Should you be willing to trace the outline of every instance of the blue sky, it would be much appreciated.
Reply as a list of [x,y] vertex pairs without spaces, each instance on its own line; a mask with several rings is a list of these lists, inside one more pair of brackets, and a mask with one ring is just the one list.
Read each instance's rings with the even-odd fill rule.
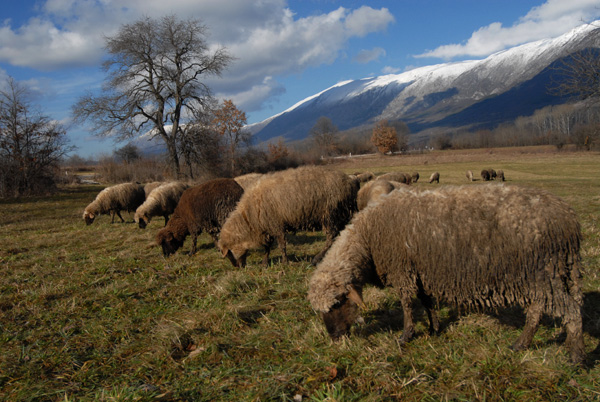
[[144,16],[159,17],[175,13],[181,18],[196,17],[209,27],[211,44],[225,46],[237,59],[219,79],[210,79],[209,84],[219,98],[232,100],[248,115],[248,123],[258,122],[284,110],[301,100],[341,81],[402,72],[421,66],[470,59],[479,59],[506,48],[539,39],[558,36],[577,26],[600,18],[600,0],[395,0],[349,1],[325,0],[168,0],[6,0],[0,9],[0,85],[10,76],[31,88],[44,114],[66,123],[71,143],[77,147],[76,153],[85,157],[111,153],[114,148],[123,145],[90,136],[85,127],[70,125],[71,106],[85,90],[98,90],[105,77],[99,66],[103,58],[104,37],[114,34],[122,24],[132,22]]

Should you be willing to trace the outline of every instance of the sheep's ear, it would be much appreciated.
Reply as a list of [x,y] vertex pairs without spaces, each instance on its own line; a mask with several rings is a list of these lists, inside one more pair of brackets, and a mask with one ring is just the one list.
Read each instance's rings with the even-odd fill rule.
[[91,219],[94,219],[95,217],[96,216],[92,213],[88,213],[88,217]]
[[347,294],[347,298],[352,301],[360,307],[360,308],[365,309],[367,308],[363,301],[361,296],[357,290],[352,286],[349,286],[349,293]]

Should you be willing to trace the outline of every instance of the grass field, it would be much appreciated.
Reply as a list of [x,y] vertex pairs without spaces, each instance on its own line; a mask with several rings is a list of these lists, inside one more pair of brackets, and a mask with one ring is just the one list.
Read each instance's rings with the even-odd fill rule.
[[269,268],[260,267],[261,253],[252,252],[247,269],[234,269],[217,251],[206,234],[199,239],[200,252],[188,257],[189,244],[167,261],[153,242],[155,234],[163,225],[163,219],[154,219],[145,231],[131,223],[111,225],[107,215],[86,227],[81,217],[83,209],[103,186],[68,187],[52,197],[0,201],[0,401],[266,401],[404,401],[475,400],[498,401],[587,401],[600,399],[600,153],[555,152],[540,148],[461,152],[454,151],[408,156],[357,158],[342,160],[331,166],[349,173],[369,170],[378,174],[393,170],[418,171],[422,178],[415,186],[437,186],[426,182],[431,172],[440,171],[441,184],[481,185],[481,181],[467,183],[464,172],[470,168],[477,176],[482,168],[504,169],[508,184],[542,187],[564,198],[578,213],[584,236],[582,247],[585,302],[583,308],[587,360],[584,368],[570,365],[559,323],[546,317],[529,350],[514,353],[509,347],[520,333],[525,319],[520,308],[488,313],[459,313],[450,307],[442,309],[442,334],[429,337],[423,311],[417,312],[417,336],[402,348],[397,343],[402,327],[402,310],[392,291],[369,288],[365,290],[365,324],[354,329],[351,336],[332,344],[321,321],[306,301],[307,281],[314,268],[309,261],[325,242],[321,233],[299,233],[289,238],[290,265],[279,264],[279,251],[274,250]]

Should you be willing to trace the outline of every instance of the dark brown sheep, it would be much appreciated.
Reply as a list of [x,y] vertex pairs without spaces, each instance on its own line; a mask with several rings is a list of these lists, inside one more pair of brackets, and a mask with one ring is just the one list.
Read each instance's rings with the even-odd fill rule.
[[480,174],[482,178],[483,181],[489,181],[491,180],[491,176],[489,171],[485,169],[483,169]]
[[[580,286],[580,227],[574,211],[560,198],[542,190],[490,184],[481,186],[447,187],[429,191],[406,188],[399,188],[357,214],[336,240],[310,279],[308,297],[314,309],[322,313],[328,331],[334,339],[346,334],[357,317],[363,287],[366,283],[393,287],[399,295],[404,315],[404,330],[401,341],[407,342],[414,334],[411,300],[417,295],[427,311],[432,332],[439,328],[435,300],[469,308],[494,308],[513,305],[524,306],[526,313],[525,328],[512,347],[517,350],[529,347],[544,312],[561,319],[567,336],[565,342],[573,362],[578,363],[584,359],[581,307],[583,298]],[[480,239],[496,239],[492,243]]]
[[188,235],[192,236],[192,248],[189,254],[195,254],[197,238],[203,231],[211,236],[215,242],[222,226],[230,212],[234,209],[243,192],[242,188],[234,179],[214,179],[197,186],[192,187],[184,191],[173,213],[166,226],[157,233],[156,241],[162,248],[164,256],[169,256],[178,250],[183,244]]

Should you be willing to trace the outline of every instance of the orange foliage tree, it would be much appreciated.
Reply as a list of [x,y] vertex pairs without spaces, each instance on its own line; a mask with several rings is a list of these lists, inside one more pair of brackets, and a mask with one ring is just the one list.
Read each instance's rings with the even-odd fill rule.
[[235,175],[235,164],[236,150],[242,142],[248,141],[250,135],[243,130],[243,126],[246,124],[247,120],[245,113],[237,108],[231,100],[224,100],[222,107],[218,108],[214,113],[213,125],[217,133],[224,137],[227,143],[229,149],[229,153],[231,174]]
[[395,151],[397,149],[398,139],[397,133],[395,128],[390,126],[386,120],[377,123],[374,128],[372,133],[371,142],[378,148],[379,152],[385,154],[389,152]]

